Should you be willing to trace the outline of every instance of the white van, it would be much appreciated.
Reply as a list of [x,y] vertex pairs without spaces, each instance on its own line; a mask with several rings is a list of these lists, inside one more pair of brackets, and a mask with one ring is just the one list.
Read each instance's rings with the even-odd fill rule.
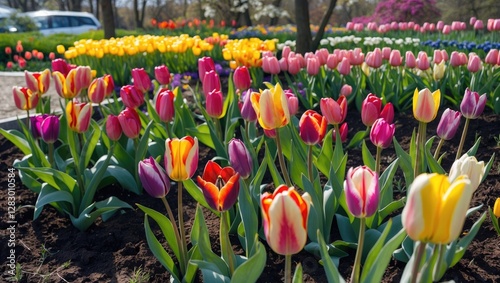
[[61,11],[40,10],[39,11],[23,13],[22,15],[32,18],[38,27],[40,32],[44,35],[48,35],[57,33],[78,34],[93,30],[101,29],[101,24],[95,17],[93,14],[85,12]]

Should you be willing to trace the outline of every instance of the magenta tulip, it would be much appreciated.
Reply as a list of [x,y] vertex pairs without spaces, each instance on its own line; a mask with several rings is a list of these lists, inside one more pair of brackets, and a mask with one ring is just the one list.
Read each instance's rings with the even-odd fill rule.
[[349,211],[352,215],[358,218],[370,217],[372,215],[376,212],[378,208],[380,191],[379,186],[378,177],[376,173],[366,166],[360,166],[355,168],[350,168],[347,173],[344,183],[344,190]]
[[138,174],[142,184],[147,193],[151,196],[155,198],[161,198],[167,195],[170,189],[170,181],[166,174],[164,170],[152,156],[139,162],[138,167]]
[[374,123],[371,128],[370,133],[370,140],[374,145],[383,149],[389,147],[395,132],[395,125],[389,123],[383,118],[378,118]]
[[440,138],[444,140],[448,140],[452,139],[455,135],[458,129],[460,123],[461,113],[458,111],[450,110],[452,109],[448,108],[442,113],[441,119],[437,127],[437,134]]

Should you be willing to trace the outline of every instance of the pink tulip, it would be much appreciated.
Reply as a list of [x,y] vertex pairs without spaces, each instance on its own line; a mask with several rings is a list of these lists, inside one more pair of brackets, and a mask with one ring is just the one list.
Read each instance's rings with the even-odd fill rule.
[[448,107],[443,113],[441,117],[440,121],[437,127],[437,136],[444,140],[448,140],[452,139],[455,135],[457,131],[460,124],[461,112],[452,110]]
[[316,50],[315,54],[317,57],[321,66],[325,65],[327,62],[329,54],[330,56],[328,49],[324,48],[320,48],[322,49]]
[[343,76],[349,75],[351,66],[350,62],[348,58],[344,57],[341,61],[337,66],[337,69],[340,74],[345,75]]
[[240,66],[235,69],[233,76],[233,79],[235,87],[240,90],[247,90],[251,85],[251,80],[249,71],[247,67],[245,66]]
[[415,68],[416,66],[416,60],[414,55],[411,51],[407,51],[405,55],[405,63],[408,68]]
[[454,51],[451,53],[450,60],[450,65],[453,67],[458,67],[462,65],[461,62],[460,53],[456,51]]
[[169,70],[168,67],[163,64],[164,65],[158,66],[157,65],[154,69],[155,77],[159,84],[163,85],[167,85],[169,84],[171,75]]
[[402,58],[399,50],[394,49],[394,50],[391,51],[389,59],[389,64],[394,67],[400,66],[402,63]]
[[123,103],[126,107],[133,108],[137,108],[144,103],[144,95],[133,85],[124,85],[120,90],[120,96],[122,99]]
[[498,60],[499,52],[499,50],[497,49],[491,49],[488,53],[485,58],[485,63],[492,65],[496,65]]
[[367,65],[373,68],[379,68],[382,64],[382,50],[381,52],[380,48],[376,48],[372,51],[374,52],[368,52],[365,58],[365,63],[366,61]]
[[281,58],[283,58],[287,59],[291,51],[291,50],[290,46],[286,45],[283,48],[281,56]]
[[287,103],[290,115],[293,116],[298,112],[299,106],[299,102],[297,97],[293,92],[291,89],[288,89],[284,91],[287,99]]
[[474,24],[473,26],[474,30],[483,30],[484,28],[484,24],[482,20],[477,20]]
[[427,53],[424,51],[420,51],[418,54],[418,59],[417,57],[416,64],[417,68],[423,71],[428,70],[430,67],[430,63],[428,59]]
[[370,133],[370,139],[373,144],[377,147],[379,147],[383,149],[387,148],[390,144],[394,135],[395,129],[395,125],[388,122],[383,118],[378,118],[374,123],[371,128]]
[[481,115],[484,110],[487,98],[486,94],[479,96],[478,92],[474,92],[467,88],[464,95],[463,99],[460,105],[460,110],[463,116],[468,119],[476,119]]
[[156,97],[155,105],[155,109],[161,121],[165,122],[166,123],[171,122],[173,118],[175,113],[175,109],[174,104],[175,95],[171,90],[164,88],[165,89],[160,89]]
[[329,54],[327,58],[327,62],[326,64],[328,68],[332,70],[336,68],[338,64],[339,61],[336,55],[334,54]]
[[353,50],[349,50],[348,52],[349,60],[350,65],[355,65],[353,66],[360,65],[364,62],[364,55],[362,52],[361,48],[358,48],[358,47]]
[[141,123],[140,118],[138,114],[134,108],[131,108],[127,107],[123,110],[122,110],[118,116],[118,119],[123,132],[128,138],[133,139],[137,138],[139,136],[141,128]]
[[319,72],[320,64],[319,59],[315,56],[311,56],[311,57],[307,59],[307,72],[310,76],[314,76],[318,74]]
[[379,118],[382,107],[382,102],[380,98],[375,95],[371,93],[363,100],[362,105],[361,116],[363,124],[368,127],[373,125],[374,122]]
[[210,71],[215,71],[215,65],[213,59],[210,57],[203,57],[198,59],[198,66],[199,78],[202,84],[204,83],[204,78],[206,73]]
[[366,166],[360,166],[355,168],[350,168],[347,173],[344,183],[344,190],[349,211],[354,217],[360,218],[369,217],[375,213],[378,209],[380,191],[377,173],[374,172]]
[[481,69],[482,65],[480,57],[472,53],[470,55],[469,53],[469,58],[467,66],[467,68],[470,72],[475,73],[479,71]]
[[288,71],[291,75],[295,75],[299,73],[301,69],[301,67],[300,62],[298,58],[294,56],[289,56],[287,60],[288,70]]
[[433,60],[434,64],[438,64],[442,62],[443,60],[443,56],[440,50],[436,49],[435,51],[434,49],[434,53]]
[[221,90],[221,86],[219,76],[215,70],[211,70],[206,73],[204,77],[203,86],[203,93],[205,97],[209,95],[208,94],[214,90],[219,91]]
[[339,125],[345,120],[347,113],[347,100],[345,96],[340,96],[336,102],[333,98],[322,98],[320,101],[320,106],[321,112],[324,116],[329,124],[335,125]]
[[223,112],[224,106],[223,108],[224,101],[222,93],[220,90],[215,90],[215,89],[209,93],[206,98],[206,109],[207,113],[210,117],[217,118],[221,118],[223,114]]
[[107,119],[106,124],[106,133],[110,140],[115,141],[119,140],[122,134],[122,130],[118,117],[112,114],[110,114]]
[[[346,123],[342,123],[342,124],[339,128],[341,142],[343,143],[347,141],[348,133],[348,124]],[[335,143],[336,139],[336,131],[337,130],[333,129],[332,134],[332,139]]]
[[280,73],[280,67],[278,59],[274,56],[269,56],[262,58],[262,68],[264,72],[269,73],[275,75]]
[[452,30],[450,25],[444,25],[443,30],[442,28],[442,33],[445,34],[449,34],[451,31]]
[[352,86],[348,85],[349,84],[345,84],[341,87],[340,94],[342,96],[349,97],[347,96],[351,95],[352,91]]
[[309,109],[303,113],[299,122],[299,134],[304,143],[308,145],[314,145],[320,143],[323,139],[326,133],[327,126],[327,122],[326,118],[315,111]]

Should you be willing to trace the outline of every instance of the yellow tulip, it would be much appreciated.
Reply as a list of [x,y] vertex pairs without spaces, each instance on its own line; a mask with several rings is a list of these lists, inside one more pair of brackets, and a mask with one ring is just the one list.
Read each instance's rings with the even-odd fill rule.
[[438,81],[444,77],[444,75],[446,68],[445,61],[443,60],[438,64],[434,64],[433,69],[433,76],[434,80]]
[[497,198],[494,205],[493,214],[498,218],[500,218],[500,198]]
[[290,115],[286,96],[280,84],[276,84],[276,86],[268,85],[269,89],[261,90],[258,92],[253,92],[251,95],[251,103],[257,115],[259,123],[264,130],[272,130],[286,126],[290,120]]
[[437,90],[431,93],[432,92],[426,88],[419,91],[415,88],[413,99],[413,114],[416,120],[421,122],[428,123],[434,120],[437,115],[438,110],[440,105],[441,95],[440,90]]
[[198,144],[198,139],[188,136],[178,139],[179,138],[170,139],[170,138],[165,141],[166,149],[164,158],[166,171],[171,180],[178,181],[182,181],[187,180],[193,176],[196,171],[198,164],[198,153],[199,149]]
[[451,183],[446,175],[438,174],[430,174],[424,173],[416,177],[409,189],[408,199],[402,213],[402,223],[409,237],[415,241],[430,242],[436,244],[446,244],[458,238],[462,230],[464,224],[466,213],[469,207],[473,191],[470,180],[465,176],[461,176],[457,178]]

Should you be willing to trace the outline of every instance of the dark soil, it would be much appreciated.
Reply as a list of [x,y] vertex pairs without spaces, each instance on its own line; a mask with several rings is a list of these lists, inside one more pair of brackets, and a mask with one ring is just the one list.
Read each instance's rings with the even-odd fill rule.
[[[168,282],[170,277],[148,248],[143,226],[144,214],[139,209],[127,210],[105,222],[99,220],[85,232],[81,232],[72,226],[70,221],[57,213],[55,209],[47,206],[37,221],[33,221],[33,209],[37,196],[23,186],[17,177],[15,183],[16,191],[15,233],[16,245],[15,250],[16,262],[20,264],[23,276],[21,282],[128,282],[137,275],[138,269],[150,275],[150,279],[142,282]],[[488,217],[463,258],[456,266],[448,270],[443,280],[454,280],[458,282],[500,282],[500,237],[496,233]],[[481,213],[494,204],[495,199],[500,196],[500,167],[499,160],[500,117],[488,110],[479,119],[472,121],[464,149],[471,148],[475,136],[481,136],[482,140],[476,157],[487,162],[494,151],[497,157],[489,175],[476,191],[471,206],[484,204],[483,208],[466,221],[464,229],[468,229]],[[7,245],[9,239],[7,205],[8,170],[12,167],[14,160],[22,158],[23,154],[2,136],[0,140],[0,201],[2,214],[1,235],[1,243],[2,281],[7,279],[6,274],[9,252]],[[160,211],[164,211],[161,201],[145,195],[137,196],[114,186],[103,188],[98,194],[99,199],[114,195],[134,206],[138,203]],[[304,266],[304,282],[327,282],[324,270],[313,255],[304,251],[292,257],[294,265],[300,262]],[[284,256],[276,255],[267,247],[267,264],[259,282],[280,282],[283,276]],[[395,122],[397,126],[396,133],[397,140],[406,149],[416,123],[411,114],[396,114]],[[219,219],[206,210],[205,216],[215,250],[219,250],[218,243]],[[196,206],[195,201],[185,192],[183,211],[186,222],[186,228],[189,233]],[[398,282],[405,265],[392,259],[383,282]],[[443,167],[449,171],[460,137],[460,130],[452,141],[446,143],[442,151],[450,152],[443,162]],[[355,131],[364,128],[359,119],[359,114],[352,111],[347,119],[350,130],[349,137],[353,136]],[[345,279],[350,276],[354,253],[352,249],[349,257],[341,259],[339,270]],[[360,149],[349,149],[349,167],[362,165]],[[199,175],[208,159],[213,158],[213,152],[205,148],[200,149]],[[383,151],[382,165],[385,166],[396,157],[392,147]],[[174,188],[167,197],[176,215],[176,191]],[[428,126],[428,136],[434,135],[439,117]],[[243,252],[236,237],[231,238],[235,252]],[[332,241],[340,238],[334,222],[332,233]]]

